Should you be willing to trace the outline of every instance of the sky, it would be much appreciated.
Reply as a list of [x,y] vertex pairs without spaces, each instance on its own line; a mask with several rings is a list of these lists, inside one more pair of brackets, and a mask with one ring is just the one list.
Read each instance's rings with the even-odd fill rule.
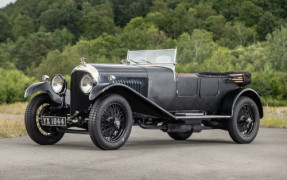
[[17,1],[15,0],[0,0],[0,8],[2,8],[9,4],[9,3]]

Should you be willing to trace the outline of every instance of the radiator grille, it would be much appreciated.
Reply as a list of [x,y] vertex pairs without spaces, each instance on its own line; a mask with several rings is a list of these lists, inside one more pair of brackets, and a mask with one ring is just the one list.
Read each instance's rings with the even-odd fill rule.
[[76,71],[72,73],[71,78],[71,114],[74,114],[76,110],[77,111],[82,112],[87,111],[89,107],[91,102],[89,99],[89,95],[82,92],[80,88],[80,82],[82,77],[88,73],[86,72],[80,71]]

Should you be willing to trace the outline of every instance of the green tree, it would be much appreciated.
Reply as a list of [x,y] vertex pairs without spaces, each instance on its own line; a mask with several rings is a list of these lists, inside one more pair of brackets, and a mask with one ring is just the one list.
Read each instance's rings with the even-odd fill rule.
[[234,48],[240,45],[242,46],[246,46],[256,42],[256,33],[253,29],[246,27],[245,26],[243,23],[239,22],[235,22],[235,24],[233,25],[229,22],[225,24],[225,28],[221,39],[217,42],[221,45],[224,46],[231,48]]
[[197,12],[196,16],[204,21],[205,20],[209,17],[211,16],[215,16],[216,15],[216,11],[214,10],[210,4],[206,3],[199,3],[199,4],[195,6],[195,8]]
[[235,57],[233,56],[231,51],[227,48],[223,47],[220,47],[212,53],[212,56],[204,61],[201,67],[201,71],[208,71],[219,72],[223,72],[234,71],[235,69],[234,64],[235,66],[234,60],[235,62]]
[[152,5],[152,0],[111,0],[112,5],[113,3],[113,7],[115,18],[114,18],[116,26],[124,27],[132,18],[137,17],[143,17],[147,15],[145,14],[148,14],[150,6]]
[[82,21],[81,20],[82,16],[81,12],[77,9],[77,4],[72,0],[68,0],[70,1],[57,1],[53,3],[51,7],[47,10],[41,13],[41,15],[39,18],[39,26],[43,26],[47,31],[53,31],[57,29],[63,29],[64,27],[68,29],[70,32],[74,34],[77,39],[80,35],[81,31],[81,25]]
[[204,22],[199,18],[197,18],[197,10],[192,8],[188,9],[184,3],[179,3],[175,9],[163,12],[163,17],[159,24],[161,24],[160,29],[161,30],[165,32],[169,37],[174,38],[178,38],[183,32],[192,33],[194,29],[199,29],[204,27]]
[[250,1],[244,1],[241,5],[239,12],[239,19],[245,22],[245,24],[249,27],[254,25],[258,23],[259,19],[263,13],[263,9],[262,8],[257,6],[253,3]]
[[208,17],[205,21],[206,29],[212,32],[213,34],[213,38],[215,41],[219,40],[222,36],[224,32],[225,28],[224,25],[225,27],[225,20],[224,16],[220,15],[218,16],[212,16]]
[[17,41],[15,47],[11,50],[11,54],[12,58],[17,60],[16,63],[17,68],[23,71],[29,72],[27,70],[27,68],[32,69],[40,63],[50,50],[57,48],[57,43],[53,38],[50,33],[47,33],[39,32],[34,34],[33,34],[27,38],[26,39],[22,38]]
[[257,72],[264,71],[266,67],[264,67],[268,64],[265,50],[265,46],[261,43],[257,43],[246,47],[240,46],[233,50],[233,56],[234,54],[237,58],[235,68],[238,71],[244,71],[242,70],[253,72]]
[[67,28],[63,28],[62,30],[57,29],[51,34],[52,38],[57,45],[57,47],[56,48],[61,51],[62,51],[65,46],[70,44],[74,44],[75,40],[75,36],[70,32],[69,32]]
[[0,48],[0,68],[7,69],[13,69],[15,68],[15,64],[14,66],[13,62],[11,62],[10,54],[9,53],[4,51],[4,50]]
[[214,0],[213,5],[213,7],[214,9],[225,17],[227,21],[232,21],[238,18],[239,14],[240,5],[241,1],[235,0]]
[[11,36],[11,25],[8,17],[5,13],[1,12],[0,13],[0,28],[1,26],[0,31],[0,42],[4,41]]
[[61,29],[62,27],[62,22],[64,21],[62,15],[62,11],[59,9],[56,8],[54,9],[51,8],[41,13],[41,16],[39,18],[39,25],[44,27],[47,31],[54,31],[56,29]]
[[88,12],[87,13],[83,18],[83,23],[84,21],[83,28],[83,35],[88,39],[94,39],[105,33],[111,34],[115,32],[116,28],[114,22],[114,17],[111,5],[108,1],[105,1],[105,3],[99,5],[94,8],[89,8]]
[[166,2],[163,0],[153,0],[152,3],[152,5],[150,9],[150,12],[160,12],[167,11],[168,9]]
[[120,37],[122,41],[124,47],[130,49],[154,49],[159,48],[162,43],[167,39],[165,33],[159,30],[151,23],[145,22],[143,18],[139,17],[138,17],[131,20],[124,29]]
[[267,38],[267,43],[268,41],[267,48],[267,57],[272,63],[273,67],[277,70],[286,71],[287,69],[286,63],[287,57],[287,28],[281,27],[281,29],[276,29],[273,33],[268,35]]
[[15,40],[16,39],[20,36],[24,36],[25,37],[29,35],[34,32],[35,28],[33,19],[30,17],[26,15],[19,13],[17,17],[15,19],[13,23],[12,29],[12,33]]
[[216,44],[214,42],[212,38],[212,34],[211,33],[204,30],[201,30],[195,29],[191,36],[190,34],[184,33],[179,37],[177,41],[178,53],[178,59],[177,57],[178,62],[182,64],[191,63],[198,64],[196,65],[203,63],[203,61],[211,56],[214,50],[218,48]]
[[260,18],[259,22],[256,29],[258,33],[260,41],[261,40],[266,40],[266,38],[267,34],[272,33],[276,26],[276,21],[273,15],[269,12],[265,12],[263,16],[261,17]]
[[80,57],[77,52],[76,48],[71,47],[67,47],[62,53],[58,50],[50,51],[47,56],[35,70],[36,77],[39,78],[44,74],[46,74],[50,76],[52,76],[55,74],[61,74],[66,75],[70,74],[74,67],[79,64],[80,60],[79,61]]

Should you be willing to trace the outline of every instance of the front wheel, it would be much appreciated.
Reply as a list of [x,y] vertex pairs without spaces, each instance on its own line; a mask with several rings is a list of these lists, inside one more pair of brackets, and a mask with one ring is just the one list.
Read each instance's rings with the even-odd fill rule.
[[259,116],[259,112],[258,108],[256,104],[251,98],[247,97],[241,97],[237,102],[234,109],[234,113],[232,119],[230,119],[229,124],[229,133],[234,142],[242,144],[251,143],[255,138],[258,132],[259,128],[260,119]]
[[89,117],[89,131],[91,139],[95,145],[101,149],[106,150],[111,150],[118,149],[125,144],[131,132],[131,129],[133,124],[132,111],[130,106],[126,99],[119,95],[113,94],[96,101],[91,110]]
[[64,133],[59,132],[55,127],[52,127],[42,126],[41,121],[41,116],[47,115],[51,115],[50,108],[54,104],[50,98],[48,94],[40,94],[31,99],[31,100],[28,104],[26,109],[25,116],[25,126],[28,134],[34,142],[35,142],[41,145],[51,145],[57,143],[63,137]]

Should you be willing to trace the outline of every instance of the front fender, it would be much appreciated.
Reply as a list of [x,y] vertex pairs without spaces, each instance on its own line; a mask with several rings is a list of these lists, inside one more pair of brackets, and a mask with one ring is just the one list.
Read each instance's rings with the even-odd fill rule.
[[111,94],[113,93],[118,94],[124,97],[129,103],[133,111],[138,113],[147,114],[159,117],[163,117],[167,119],[175,119],[175,117],[167,111],[155,103],[136,91],[128,86],[120,83],[114,83],[112,84],[106,83],[104,84],[98,85],[93,88],[88,98],[92,101],[107,94]]
[[258,108],[260,116],[260,118],[263,118],[264,113],[263,112],[263,108],[262,103],[260,99],[260,97],[256,91],[250,88],[245,88],[247,89],[240,89],[236,91],[234,91],[228,94],[225,98],[223,104],[223,110],[224,114],[227,114],[233,116],[233,111],[236,104],[239,98],[243,96],[246,96],[254,100]]
[[[62,98],[52,90],[51,86],[49,82],[39,82],[34,84],[33,84],[28,87],[25,92],[24,97],[25,98],[26,98],[30,96],[34,93],[41,91],[47,92],[52,100],[57,103],[61,104],[62,102]],[[65,94],[65,103],[66,105],[70,105],[70,90],[67,90]]]

